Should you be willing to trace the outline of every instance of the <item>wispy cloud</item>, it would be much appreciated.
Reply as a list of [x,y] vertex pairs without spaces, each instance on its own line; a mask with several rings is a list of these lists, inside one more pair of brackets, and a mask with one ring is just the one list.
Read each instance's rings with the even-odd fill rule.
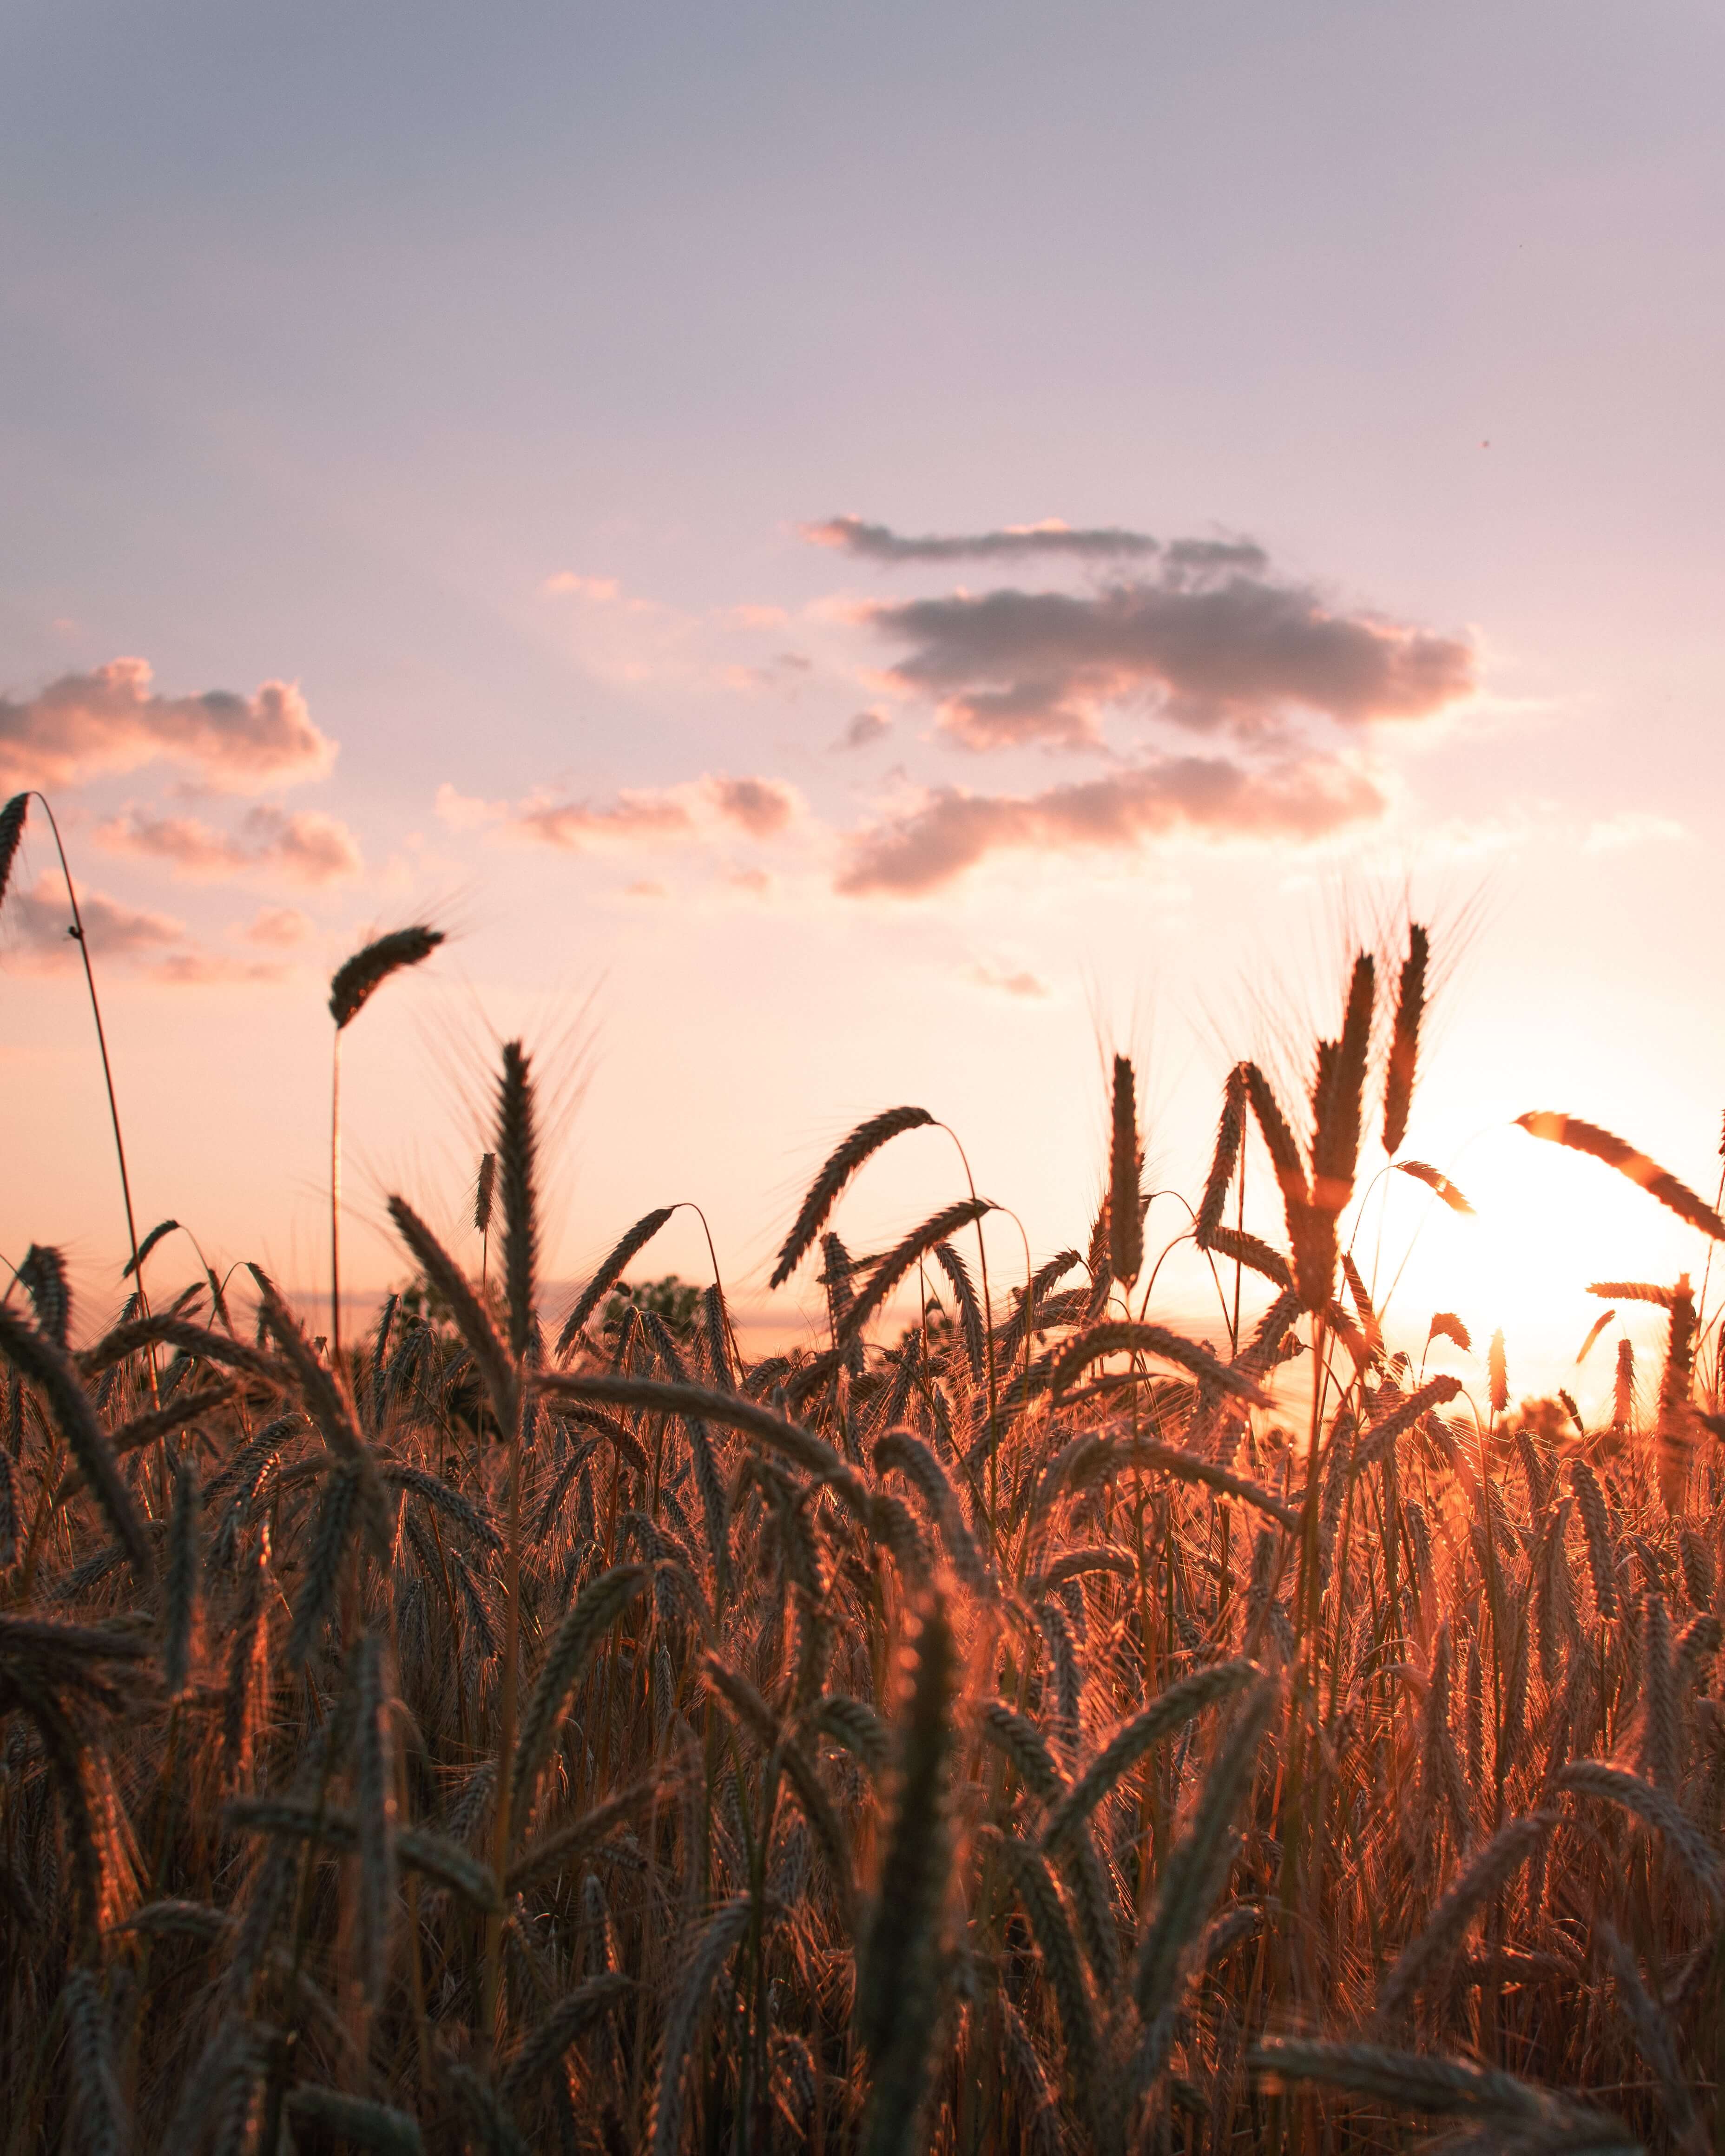
[[621,598],[621,584],[615,578],[588,576],[566,570],[555,572],[546,578],[542,588],[547,594],[553,596],[575,596],[599,605],[614,603]]
[[1029,969],[993,965],[979,961],[970,968],[969,977],[976,985],[1017,998],[1036,999],[1046,998],[1050,992],[1047,983]]
[[207,987],[280,982],[289,969],[279,962],[239,959],[193,947],[173,952],[147,968],[153,978],[172,987]]
[[1161,552],[1159,542],[1147,535],[1117,527],[1078,529],[1055,519],[968,535],[909,536],[854,516],[842,516],[800,526],[801,536],[814,543],[885,564],[1024,557],[1034,555],[1065,555],[1087,560],[1153,556]]
[[1026,795],[980,794],[949,788],[930,792],[913,808],[850,839],[834,886],[845,895],[922,896],[944,886],[992,855],[1005,851],[1067,852],[1133,849],[1153,837],[1185,832],[1209,837],[1311,840],[1382,813],[1384,798],[1368,780],[1336,757],[1312,755],[1256,770],[1225,758],[1167,757],[1127,772]]
[[712,775],[666,789],[622,789],[605,802],[534,797],[516,803],[486,802],[462,795],[448,783],[439,788],[435,807],[441,819],[452,829],[473,829],[490,826],[502,834],[571,851],[655,845],[737,834],[756,839],[771,839],[785,831],[802,811],[801,796],[787,783],[768,778]]
[[316,727],[298,687],[279,680],[266,681],[250,697],[218,690],[177,697],[151,692],[152,670],[143,659],[126,656],[90,672],[63,675],[30,697],[0,696],[0,791],[79,785],[97,776],[128,772],[159,761],[178,764],[216,788],[244,791],[316,778],[331,768],[337,747]]
[[1625,810],[1591,824],[1582,839],[1584,850],[1594,854],[1614,851],[1643,844],[1671,844],[1683,841],[1688,835],[1683,826],[1672,819],[1643,811]]
[[247,875],[275,875],[307,886],[317,886],[352,877],[363,867],[358,845],[349,829],[336,819],[318,811],[290,812],[260,805],[244,817],[237,834],[223,832],[193,818],[156,815],[134,807],[95,828],[95,839],[106,850],[164,863],[177,878],[217,881]]
[[245,939],[264,948],[284,951],[301,946],[311,936],[313,925],[308,916],[295,907],[263,906],[241,932]]

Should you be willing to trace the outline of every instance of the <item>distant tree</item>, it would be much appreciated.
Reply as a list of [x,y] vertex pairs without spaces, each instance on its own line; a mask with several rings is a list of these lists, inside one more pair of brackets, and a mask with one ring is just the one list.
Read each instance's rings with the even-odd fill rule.
[[[416,1273],[400,1293],[397,1322],[416,1319],[429,1324],[454,1339],[458,1336],[453,1314],[446,1300],[422,1273]],[[493,1280],[483,1285],[473,1280],[469,1283],[489,1309],[501,1327],[506,1322],[500,1285]]]
[[693,1332],[700,1318],[701,1290],[672,1274],[653,1282],[619,1283],[604,1304],[601,1323],[603,1332],[615,1332],[630,1307],[655,1312],[674,1335],[686,1336]]

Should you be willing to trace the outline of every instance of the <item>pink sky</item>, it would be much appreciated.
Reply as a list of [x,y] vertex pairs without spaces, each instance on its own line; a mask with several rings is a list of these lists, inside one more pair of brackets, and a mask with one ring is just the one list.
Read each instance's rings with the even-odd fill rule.
[[[277,23],[185,5],[19,10],[0,32],[0,380],[8,519],[0,578],[0,791],[40,785],[59,810],[93,926],[141,1218],[176,1214],[227,1261],[255,1255],[308,1293],[321,1279],[330,970],[372,927],[433,917],[452,941],[355,1024],[345,1062],[354,1285],[399,1279],[381,1197],[400,1187],[454,1230],[479,1152],[474,1116],[495,1040],[524,1031],[558,1101],[547,1275],[572,1280],[650,1205],[698,1199],[742,1308],[762,1329],[813,1321],[812,1281],[768,1299],[764,1275],[806,1178],[845,1127],[886,1104],[921,1101],[962,1133],[980,1187],[1015,1209],[1035,1258],[1085,1236],[1099,1187],[1105,1055],[1139,1057],[1153,1178],[1196,1190],[1228,1061],[1260,1053],[1296,1075],[1357,936],[1394,955],[1409,906],[1433,925],[1444,978],[1409,1145],[1455,1174],[1481,1214],[1426,1224],[1398,1296],[1412,1332],[1445,1303],[1543,1383],[1580,1342],[1598,1275],[1670,1276],[1702,1255],[1649,1200],[1508,1127],[1524,1108],[1563,1107],[1624,1131],[1712,1197],[1722,1067],[1706,939],[1717,903],[1722,536],[1719,22],[1694,6],[1147,10],[673,10],[650,26],[584,9],[527,8],[509,39],[462,9],[370,11],[306,8]],[[0,1252],[61,1244],[90,1321],[117,1301],[123,1238],[89,1024],[39,822],[0,916],[0,1071],[15,1141],[0,1199]],[[861,1248],[952,1194],[957,1157],[925,1132],[871,1169],[844,1225]],[[653,1266],[704,1272],[700,1229],[680,1214]],[[1381,1229],[1389,1270],[1424,1213],[1405,1189]],[[1023,1270],[1019,1227],[999,1221],[999,1266]],[[1172,1261],[1167,1292],[1193,1311],[1201,1285]]]

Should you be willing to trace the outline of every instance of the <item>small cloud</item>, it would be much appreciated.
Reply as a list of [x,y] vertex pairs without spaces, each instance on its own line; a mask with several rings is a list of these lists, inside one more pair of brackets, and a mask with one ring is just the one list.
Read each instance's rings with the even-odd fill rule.
[[615,578],[584,576],[567,570],[556,572],[546,578],[542,588],[547,595],[578,597],[593,603],[608,604],[616,603],[621,596],[621,584]]
[[788,610],[783,607],[771,604],[741,603],[727,609],[729,619],[739,626],[748,629],[766,629],[784,627],[789,618]]
[[509,814],[508,803],[488,802],[480,798],[464,796],[447,781],[439,786],[434,802],[434,813],[449,829],[467,831],[505,820]]
[[213,880],[258,873],[274,874],[312,887],[357,875],[363,864],[352,833],[338,820],[319,811],[288,811],[261,805],[246,815],[237,835],[222,832],[193,818],[155,816],[134,808],[97,827],[95,837],[105,850],[166,863],[177,878]]
[[764,898],[770,895],[774,886],[774,880],[766,870],[757,868],[747,868],[732,871],[726,880],[732,888],[751,896]]
[[788,650],[779,653],[764,665],[732,664],[721,669],[718,678],[726,687],[746,692],[777,691],[794,694],[804,677],[814,670],[814,662],[803,654]]
[[1045,998],[1050,992],[1046,983],[1029,970],[1008,970],[997,968],[980,962],[971,968],[970,977],[976,984],[1015,998]]
[[326,773],[337,747],[314,726],[298,687],[279,680],[266,681],[249,697],[218,690],[174,698],[151,693],[152,669],[141,658],[116,658],[91,673],[64,675],[33,696],[22,699],[0,696],[0,793],[30,787],[68,787],[159,761],[178,764],[218,790],[244,792],[270,784],[296,783]]
[[173,953],[146,968],[151,977],[173,987],[201,987],[279,982],[285,977],[287,968],[279,962],[244,961],[193,949]]
[[1688,834],[1681,824],[1647,812],[1624,811],[1591,824],[1582,839],[1583,850],[1593,854],[1619,850],[1631,846],[1651,843],[1675,844],[1686,839]]
[[641,899],[661,900],[669,896],[669,886],[661,880],[647,879],[635,880],[624,886],[624,895]]
[[310,937],[313,925],[308,916],[298,909],[283,906],[263,906],[240,933],[248,941],[270,949],[285,950],[302,945]]
[[[130,906],[94,889],[80,893],[80,911],[89,949],[95,954],[121,960],[136,960],[181,942],[186,932],[183,923],[170,916]],[[50,872],[44,872],[33,887],[9,896],[5,912],[26,951],[42,962],[71,961],[75,955],[71,916],[64,888]]]
[[1061,554],[1090,559],[1147,557],[1161,552],[1158,542],[1147,535],[1117,527],[1076,529],[1056,519],[970,535],[907,536],[850,515],[799,526],[803,539],[863,558],[889,564]]
[[850,751],[860,749],[880,739],[891,731],[891,721],[886,715],[871,708],[855,715],[834,747],[836,750]]
[[511,813],[510,827],[531,838],[564,850],[575,850],[589,840],[629,843],[646,839],[663,839],[684,834],[693,826],[688,807],[668,794],[639,789],[623,789],[610,804],[596,808],[587,803],[531,802]]
[[756,778],[718,778],[706,782],[718,812],[742,828],[751,836],[762,839],[777,834],[788,824],[795,812],[798,799],[791,788],[782,783]]
[[621,789],[608,803],[560,802],[535,797],[506,812],[508,829],[519,836],[567,850],[582,850],[589,845],[661,844],[713,835],[715,824],[729,824],[758,840],[777,836],[787,828],[803,807],[796,789],[782,782],[762,778],[711,775],[670,789]]

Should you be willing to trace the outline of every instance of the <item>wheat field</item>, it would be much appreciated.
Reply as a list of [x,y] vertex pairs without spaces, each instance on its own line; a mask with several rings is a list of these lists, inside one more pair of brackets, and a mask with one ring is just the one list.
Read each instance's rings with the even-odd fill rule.
[[[773,1280],[818,1272],[830,1322],[816,1347],[747,1363],[717,1281],[677,1321],[615,1291],[670,1214],[651,1210],[623,1236],[567,1312],[540,1306],[533,1064],[507,1048],[475,1206],[486,1275],[470,1276],[404,1194],[389,1209],[417,1290],[332,1350],[255,1268],[227,1292],[173,1233],[144,1237],[125,1310],[103,1329],[73,1325],[59,1257],[33,1247],[0,1309],[0,2150],[175,2151],[912,2152],[1409,2148],[1546,2152],[1719,2146],[1725,2021],[1725,1722],[1714,1691],[1722,1506],[1711,1322],[1689,1284],[1603,1283],[1669,1313],[1664,1367],[1638,1387],[1625,1342],[1610,1420],[1589,1429],[1568,1398],[1512,1401],[1499,1351],[1481,1399],[1394,1351],[1349,1246],[1367,1152],[1466,1206],[1445,1176],[1409,1155],[1428,951],[1419,929],[1390,967],[1359,958],[1300,1102],[1245,1063],[1227,1078],[1213,1164],[1183,1229],[1216,1272],[1209,1344],[1157,1321],[1132,1065],[1116,1059],[1105,1197],[1089,1242],[1008,1283],[978,1262],[985,1201],[958,1183],[896,1246],[858,1256],[840,1240],[851,1183],[926,1111],[883,1111],[832,1153],[784,1240]],[[1615,1166],[1715,1240],[1725,1223],[1683,1183],[1590,1124],[1532,1115],[1530,1131]]]

